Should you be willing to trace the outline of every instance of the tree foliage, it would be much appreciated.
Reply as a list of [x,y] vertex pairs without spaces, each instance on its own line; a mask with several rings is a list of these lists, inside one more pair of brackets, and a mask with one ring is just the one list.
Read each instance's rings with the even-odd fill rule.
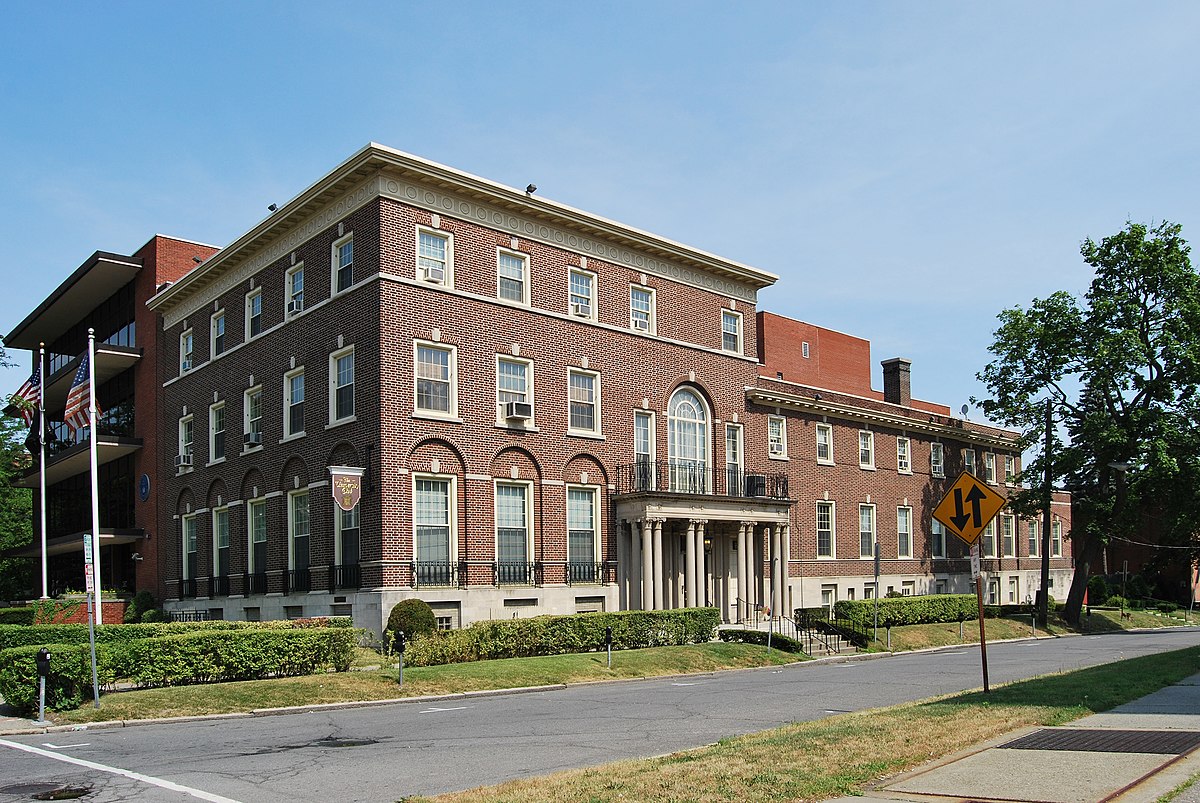
[[[991,350],[994,358],[977,377],[987,385],[991,397],[978,402],[991,419],[1023,431],[1026,446],[1036,445],[1043,434],[1046,402],[1051,401],[1055,422],[1052,467],[1054,482],[1072,491],[1074,504],[1071,536],[1077,569],[1065,612],[1069,620],[1077,621],[1087,579],[1084,566],[1097,570],[1107,539],[1140,536],[1164,545],[1192,545],[1200,520],[1200,441],[1195,424],[1200,418],[1200,278],[1190,263],[1189,248],[1178,225],[1165,222],[1152,228],[1130,222],[1123,230],[1098,242],[1084,240],[1080,252],[1095,274],[1082,300],[1060,291],[1030,304],[1001,311]],[[1027,514],[1044,505],[1045,454],[1038,454],[1022,471],[1027,488],[1014,495],[1013,507]],[[1177,550],[1178,560],[1188,560],[1194,553]]]
[[[26,472],[32,460],[24,444],[27,433],[23,420],[0,415],[0,551],[29,544],[32,538],[32,494],[29,489],[14,488],[12,483]],[[0,558],[0,599],[15,599],[27,595],[32,588],[34,562],[23,558]],[[0,345],[0,367],[13,365]]]

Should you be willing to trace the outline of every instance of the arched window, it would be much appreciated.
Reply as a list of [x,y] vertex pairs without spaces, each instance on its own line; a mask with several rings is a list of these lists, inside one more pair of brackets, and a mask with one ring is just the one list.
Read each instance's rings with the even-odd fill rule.
[[681,388],[672,395],[668,408],[669,442],[670,491],[704,493],[708,488],[707,474],[708,454],[708,412],[706,404],[696,392],[687,388]]

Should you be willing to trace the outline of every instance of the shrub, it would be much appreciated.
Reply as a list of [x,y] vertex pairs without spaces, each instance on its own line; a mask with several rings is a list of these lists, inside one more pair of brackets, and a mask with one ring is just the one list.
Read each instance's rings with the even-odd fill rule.
[[1110,590],[1109,585],[1104,576],[1098,575],[1094,575],[1088,579],[1087,586],[1088,599],[1096,604],[1100,604],[1101,601],[1107,600],[1110,595]]
[[[743,643],[757,644],[765,646],[768,644],[768,633],[762,631],[750,630],[725,629],[717,632],[721,641]],[[803,654],[802,643],[790,637],[776,633],[771,636],[770,647],[786,652],[797,654]]]
[[434,632],[436,628],[436,618],[429,604],[423,600],[415,598],[408,598],[397,603],[390,612],[386,629],[392,633],[403,632],[408,638],[414,638]]
[[1108,598],[1105,604],[1108,607],[1123,608],[1128,607],[1128,600],[1120,595],[1113,595]]
[[[102,625],[95,629],[97,643],[122,643],[147,638],[153,638],[198,631],[210,631],[292,629],[315,627],[351,628],[350,617],[318,617],[293,621],[281,620],[261,622],[215,621],[181,623],[163,622],[145,622],[137,624]],[[52,643],[88,644],[88,629],[86,624],[47,624],[30,626],[0,625],[0,650],[23,646],[39,646]]]
[[141,622],[144,613],[155,608],[155,601],[153,595],[148,591],[144,590],[138,592],[129,603],[126,608],[123,621],[128,624]]
[[[897,598],[885,598],[878,601],[879,625],[885,627],[914,624],[975,620],[978,615],[978,601],[974,594],[951,595],[905,596]],[[873,626],[874,622],[875,600],[843,600],[836,603],[834,609],[837,618],[848,620],[861,627]],[[999,614],[998,606],[990,606],[990,610],[985,608],[985,615],[995,616]]]
[[24,625],[27,626],[33,624],[35,609],[29,605],[25,607],[18,607],[0,608],[0,624]]
[[1179,607],[1176,603],[1167,601],[1163,602],[1159,602],[1156,607],[1161,613],[1168,614],[1175,612]]
[[[46,686],[47,708],[55,710],[75,709],[87,697],[92,697],[90,646],[86,644],[45,644],[51,655],[51,670]],[[29,646],[0,651],[0,694],[6,702],[21,712],[36,711],[38,700],[38,678],[36,666],[36,656],[40,648]],[[102,686],[114,680],[107,648],[97,644],[98,679]]]

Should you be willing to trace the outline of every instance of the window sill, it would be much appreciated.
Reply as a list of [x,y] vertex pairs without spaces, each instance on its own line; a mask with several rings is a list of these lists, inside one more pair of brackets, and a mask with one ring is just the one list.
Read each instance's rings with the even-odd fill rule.
[[867,471],[875,471],[876,467],[873,465],[866,465],[860,464],[860,469]]
[[264,447],[260,444],[242,448],[241,454],[244,455],[254,452],[262,451]]
[[210,467],[221,464],[227,461],[225,457],[222,457],[215,460],[210,461],[206,463],[206,467]]
[[943,473],[931,473],[931,477],[935,479],[944,479],[945,477],[944,471]]
[[333,429],[337,427],[356,422],[356,416],[350,416],[345,418],[339,419],[332,421],[325,426],[325,430]]
[[495,425],[496,429],[520,433],[520,432],[537,433],[541,430],[534,425],[520,426],[509,425],[498,421]]
[[306,436],[305,430],[300,432],[288,435],[281,439],[278,443],[281,444],[287,443],[291,441],[297,440]]
[[565,434],[570,437],[576,437],[600,441],[605,441],[606,437],[602,434],[593,432],[568,429]]
[[819,459],[816,461],[818,465],[829,466],[834,466],[835,462],[831,460],[823,460]]
[[903,470],[897,469],[897,474],[905,476],[912,476],[913,472],[911,469],[907,470]]
[[781,455],[769,455],[769,459],[777,461],[785,462],[789,462],[789,457],[785,454]]
[[424,411],[414,411],[410,417],[414,419],[437,421],[448,423],[463,424],[463,419],[459,417],[450,415]]

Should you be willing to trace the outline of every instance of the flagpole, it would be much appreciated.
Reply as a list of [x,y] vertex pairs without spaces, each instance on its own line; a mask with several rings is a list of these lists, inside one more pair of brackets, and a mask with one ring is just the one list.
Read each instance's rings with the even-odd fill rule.
[[88,331],[89,409],[91,490],[92,544],[93,561],[92,566],[95,604],[95,625],[103,625],[101,602],[100,545],[98,487],[98,458],[97,443],[98,439],[95,368],[95,344],[94,329],[90,327]]
[[47,511],[46,498],[46,474],[45,435],[46,431],[45,408],[45,374],[44,357],[45,351],[44,342],[39,344],[39,391],[38,395],[39,455],[40,517],[41,543],[42,599],[48,599]]

